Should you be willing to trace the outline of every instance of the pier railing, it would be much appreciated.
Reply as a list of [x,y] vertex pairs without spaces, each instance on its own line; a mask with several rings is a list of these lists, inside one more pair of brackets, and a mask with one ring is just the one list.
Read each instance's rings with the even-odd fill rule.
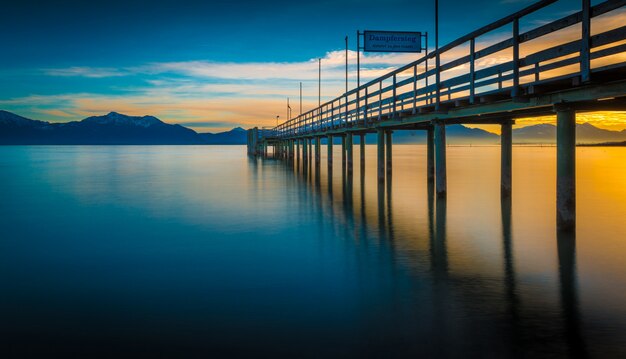
[[[554,0],[542,0],[518,12],[503,18],[466,35],[415,61],[368,82],[340,96],[277,126],[273,130],[277,137],[283,138],[308,135],[349,128],[361,129],[375,126],[378,122],[398,119],[417,114],[442,111],[449,107],[471,105],[507,98],[516,101],[524,101],[524,97],[533,95],[563,80],[564,86],[571,86],[572,82],[585,83],[591,79],[592,70],[613,66],[626,66],[626,62],[620,62],[609,65],[600,63],[592,68],[592,61],[626,52],[626,25],[591,36],[591,19],[608,13],[622,11],[626,0],[610,0],[591,7],[589,0],[581,0],[581,10],[520,34],[520,19],[558,1]],[[520,58],[520,47],[533,41],[539,42],[556,32],[572,26],[581,23],[578,39],[565,43],[544,48]],[[511,24],[510,37],[476,50],[477,39]],[[504,51],[511,52],[509,61],[479,67],[479,62]],[[443,64],[439,63],[443,54],[452,55],[457,51],[466,52],[469,44],[468,55],[457,56]]]

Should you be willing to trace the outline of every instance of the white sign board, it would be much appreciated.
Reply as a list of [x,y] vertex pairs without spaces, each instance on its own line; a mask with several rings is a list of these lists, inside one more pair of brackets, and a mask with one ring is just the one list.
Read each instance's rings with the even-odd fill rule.
[[384,31],[364,31],[364,51],[369,52],[421,52],[422,49],[421,42],[422,37],[421,32],[406,32]]

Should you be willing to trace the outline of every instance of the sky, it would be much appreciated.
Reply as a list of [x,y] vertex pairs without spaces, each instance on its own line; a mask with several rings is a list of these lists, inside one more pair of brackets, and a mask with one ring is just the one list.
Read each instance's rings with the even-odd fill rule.
[[[322,102],[336,97],[344,91],[345,35],[349,36],[350,88],[356,85],[356,30],[422,31],[430,34],[430,48],[434,45],[434,1],[402,0],[241,1],[139,1],[135,0],[83,1],[33,1],[23,0],[4,4],[0,19],[0,108],[30,118],[54,122],[72,121],[113,111],[133,115],[153,115],[169,123],[179,123],[200,132],[218,132],[235,127],[274,126],[277,114],[286,119],[286,103],[289,96],[295,115],[299,112],[299,82],[303,83],[303,111],[314,108],[318,100],[318,58],[322,58]],[[525,0],[440,0],[440,46],[469,32],[527,6],[534,1]],[[367,81],[419,58],[422,54],[392,54],[362,53],[362,79]],[[521,22],[522,31],[573,12],[578,8],[581,0],[562,0]],[[626,128],[626,113],[613,114],[593,114],[589,119],[602,127],[617,129]],[[503,33],[495,32],[478,40],[488,44]],[[610,23],[616,23],[615,19],[605,19]]]

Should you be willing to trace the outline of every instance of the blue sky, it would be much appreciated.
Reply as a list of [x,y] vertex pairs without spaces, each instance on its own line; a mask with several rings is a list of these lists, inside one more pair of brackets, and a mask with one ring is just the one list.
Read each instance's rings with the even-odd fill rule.
[[[290,1],[158,1],[58,1],[54,2],[20,1],[5,4],[0,19],[0,40],[4,52],[0,59],[0,107],[31,118],[52,121],[78,120],[87,116],[115,111],[136,115],[152,114],[170,123],[183,123],[199,131],[216,131],[238,126],[271,125],[276,114],[283,115],[287,96],[296,102],[299,81],[303,81],[305,110],[317,103],[317,57],[323,57],[323,98],[329,99],[343,92],[343,62],[344,36],[349,35],[351,50],[355,48],[356,29],[421,31],[434,32],[433,1],[399,0],[375,1],[365,0],[300,2]],[[518,0],[440,0],[440,44],[444,44],[479,27],[529,5],[534,1]],[[363,58],[365,79],[374,77],[417,58],[418,54],[369,54]],[[567,14],[579,6],[580,0],[562,0],[521,24],[527,27]],[[351,51],[351,87],[355,84],[354,67],[355,53]]]

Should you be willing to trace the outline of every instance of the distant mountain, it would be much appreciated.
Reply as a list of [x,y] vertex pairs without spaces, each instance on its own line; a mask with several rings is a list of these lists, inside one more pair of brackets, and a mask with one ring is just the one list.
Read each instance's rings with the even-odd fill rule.
[[[459,124],[446,126],[446,143],[454,145],[467,145],[474,144],[479,145],[494,144],[498,144],[500,140],[498,135],[481,129],[473,128],[469,128]],[[426,132],[422,130],[410,131],[395,131],[393,139],[394,143],[427,143]]]
[[[556,126],[549,124],[537,124],[513,130],[513,143],[556,143]],[[576,142],[581,144],[588,143],[595,143],[621,141],[626,141],[626,131],[613,131],[598,128],[588,123],[576,124]]]
[[[458,124],[446,126],[446,143],[454,145],[469,145],[473,144],[477,145],[498,144],[500,139],[498,135],[481,129],[469,128]],[[393,133],[393,142],[397,144],[425,144],[427,141],[426,131],[422,130],[395,130]],[[366,144],[377,144],[377,134],[368,134],[366,137]],[[358,136],[354,142],[359,143]]]
[[38,144],[61,145],[114,145],[131,144],[146,145],[161,144],[165,145],[184,144],[204,144],[203,139],[194,131],[179,125],[167,124],[152,116],[128,116],[114,112],[101,116],[93,116],[80,121],[61,123],[53,123],[31,120],[6,111],[0,111],[0,144]]
[[240,127],[236,127],[229,131],[217,133],[200,133],[199,136],[201,137],[205,144],[228,145],[242,145],[247,143],[247,134],[246,130]]
[[[53,145],[120,145],[124,144],[143,145],[178,145],[195,144],[240,145],[246,144],[247,134],[245,129],[238,127],[226,132],[214,133],[198,133],[183,126],[168,124],[152,116],[129,116],[113,112],[103,116],[93,116],[80,121],[61,123],[52,123],[33,120],[0,109],[0,145],[44,144]],[[446,126],[446,143],[454,145],[481,145],[498,144],[500,140],[498,135],[480,129],[470,128],[458,124]],[[588,144],[626,141],[626,131],[611,131],[598,128],[588,123],[576,125],[577,144]],[[513,143],[556,143],[556,126],[549,124],[539,124],[513,130]],[[426,132],[422,130],[396,130],[392,138],[395,144],[426,144]],[[375,134],[367,134],[366,143],[375,144],[377,139]],[[340,143],[340,138],[335,138],[334,143]],[[359,143],[358,135],[354,143]]]

